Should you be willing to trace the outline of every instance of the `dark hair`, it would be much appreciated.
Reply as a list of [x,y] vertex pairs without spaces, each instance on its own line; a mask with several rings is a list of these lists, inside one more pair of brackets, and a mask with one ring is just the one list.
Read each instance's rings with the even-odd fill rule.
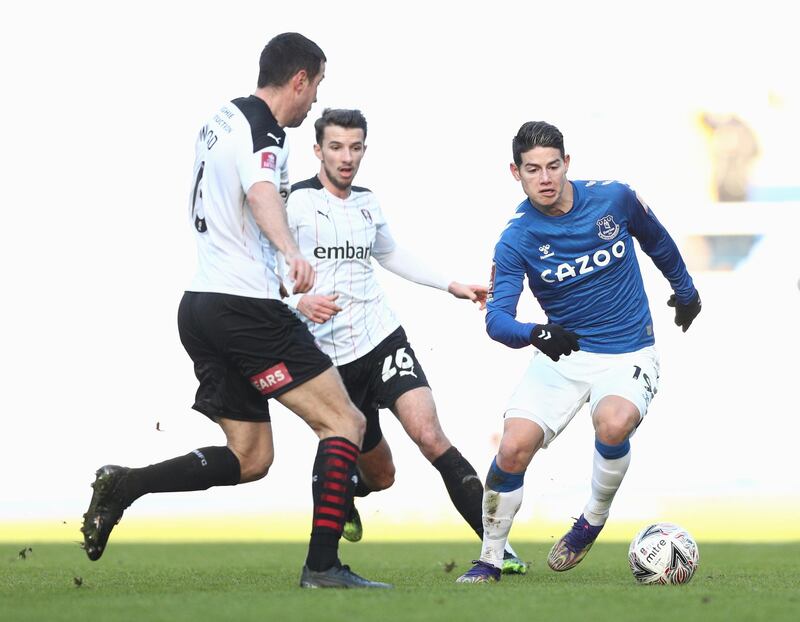
[[288,32],[277,35],[268,42],[261,53],[259,64],[258,88],[269,86],[281,86],[287,83],[298,71],[303,70],[307,72],[309,79],[315,78],[321,69],[322,63],[327,60],[324,53],[317,44],[299,33]]
[[325,128],[332,125],[350,129],[359,128],[363,130],[365,140],[367,133],[367,123],[366,119],[360,110],[354,109],[337,109],[325,108],[321,117],[315,121],[316,143],[321,146],[323,140]]
[[530,121],[523,124],[519,129],[517,134],[512,141],[512,149],[514,162],[518,167],[522,161],[522,154],[538,146],[555,148],[559,150],[562,160],[565,156],[563,134],[554,126],[542,121],[534,122]]

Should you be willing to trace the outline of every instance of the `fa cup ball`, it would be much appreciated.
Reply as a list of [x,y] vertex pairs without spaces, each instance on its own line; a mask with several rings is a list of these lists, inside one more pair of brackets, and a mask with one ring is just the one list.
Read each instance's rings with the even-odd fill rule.
[[690,581],[699,564],[699,552],[696,542],[686,530],[676,524],[663,522],[650,525],[641,530],[632,541],[629,548],[629,561],[631,570],[636,581],[643,584],[684,584]]

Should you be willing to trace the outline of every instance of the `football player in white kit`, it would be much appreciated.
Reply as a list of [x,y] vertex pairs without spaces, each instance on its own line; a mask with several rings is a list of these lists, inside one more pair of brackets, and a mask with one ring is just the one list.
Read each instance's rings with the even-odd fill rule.
[[228,444],[197,449],[186,455],[139,469],[106,464],[97,471],[92,499],[83,521],[84,547],[91,561],[101,557],[111,531],[129,505],[146,493],[199,490],[259,480],[269,471],[274,453],[268,399],[273,397],[302,418],[321,438],[312,472],[313,520],[307,559],[301,574],[300,587],[386,588],[390,585],[361,578],[338,560],[338,544],[357,480],[356,467],[366,420],[350,400],[331,361],[316,346],[307,328],[281,300],[281,283],[275,271],[278,251],[286,258],[295,292],[309,291],[316,275],[289,233],[282,193],[288,191],[286,128],[300,126],[316,99],[317,89],[324,76],[326,57],[318,45],[296,32],[275,36],[262,51],[256,93],[223,103],[210,117],[197,136],[189,215],[198,249],[198,271],[179,306],[178,323],[181,341],[193,361],[199,384],[193,407],[221,426]]
[[[379,408],[390,408],[427,460],[439,471],[453,504],[472,528],[482,538],[481,502],[484,489],[473,467],[450,442],[440,426],[430,386],[405,333],[375,277],[373,258],[383,267],[408,280],[449,292],[455,297],[479,303],[483,309],[487,288],[481,285],[466,285],[438,275],[395,243],[378,202],[372,191],[352,185],[366,150],[367,121],[359,110],[327,109],[315,123],[316,135],[315,153],[322,163],[317,176],[293,186],[287,207],[290,228],[302,253],[313,262],[318,277],[310,292],[293,294],[286,300],[306,322],[321,349],[332,358],[351,397],[367,418],[367,427],[358,462],[359,480],[355,493],[358,497],[393,485],[395,469],[390,448],[382,434],[379,422]],[[362,527],[357,511],[353,505],[343,535],[352,542],[361,539]],[[525,573],[526,567],[509,548],[504,567],[507,573]]]

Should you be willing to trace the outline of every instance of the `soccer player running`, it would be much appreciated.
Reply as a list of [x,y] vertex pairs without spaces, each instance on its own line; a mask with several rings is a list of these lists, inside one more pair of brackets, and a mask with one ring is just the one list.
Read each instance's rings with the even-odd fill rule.
[[[310,292],[293,294],[287,302],[297,308],[320,346],[337,367],[351,398],[366,416],[367,426],[358,465],[359,476],[356,497],[387,488],[393,484],[395,469],[390,448],[382,434],[379,421],[379,408],[390,408],[427,460],[438,470],[454,506],[481,538],[483,531],[481,512],[483,486],[473,467],[448,440],[438,419],[433,396],[424,372],[400,324],[375,277],[372,257],[383,267],[408,280],[449,292],[454,296],[484,305],[487,288],[481,285],[466,285],[440,276],[395,243],[374,193],[353,184],[366,149],[367,121],[359,110],[326,109],[315,124],[316,135],[315,154],[322,161],[318,175],[293,186],[287,207],[290,228],[303,255],[313,259],[318,278]],[[362,525],[354,505],[345,526],[344,537],[354,542],[361,538]],[[509,548],[505,564],[506,572],[525,573],[526,567]]]
[[267,399],[274,398],[302,418],[320,438],[312,475],[313,519],[307,559],[301,574],[301,587],[386,588],[390,585],[366,580],[338,561],[338,543],[357,479],[356,466],[365,427],[364,417],[351,402],[330,359],[318,349],[306,327],[282,301],[276,267],[277,252],[284,254],[296,293],[310,290],[316,273],[297,247],[289,231],[281,193],[289,191],[285,127],[299,127],[316,99],[317,89],[324,76],[326,56],[314,42],[297,33],[283,33],[270,40],[261,54],[257,89],[253,95],[226,102],[213,113],[198,135],[189,213],[198,247],[198,268],[194,280],[182,298],[178,313],[179,337],[192,360],[199,383],[193,408],[219,424],[227,439],[226,446],[202,447],[183,456],[138,469],[106,464],[97,471],[92,499],[83,520],[84,548],[91,561],[101,558],[111,531],[129,505],[146,493],[199,490],[260,480],[266,475],[275,455]]
[[[608,518],[610,506],[630,463],[630,437],[641,422],[657,389],[659,376],[652,321],[633,244],[634,236],[669,282],[674,292],[667,303],[675,309],[675,323],[686,331],[701,309],[700,299],[676,245],[645,202],[627,185],[614,181],[568,181],[569,156],[564,151],[563,134],[555,127],[543,122],[524,123],[513,140],[511,172],[527,196],[505,228],[495,249],[492,281],[488,298],[486,324],[490,337],[514,349],[533,345],[538,349],[505,410],[504,433],[486,479],[483,503],[484,539],[480,558],[457,582],[474,583],[499,580],[504,545],[522,500],[524,474],[535,453],[553,441],[588,400],[595,433],[595,446],[590,498],[578,520],[551,549],[547,564],[555,571],[566,571],[577,565],[589,551]],[[526,275],[532,292],[548,317],[545,323],[526,323],[516,320],[517,305]]]

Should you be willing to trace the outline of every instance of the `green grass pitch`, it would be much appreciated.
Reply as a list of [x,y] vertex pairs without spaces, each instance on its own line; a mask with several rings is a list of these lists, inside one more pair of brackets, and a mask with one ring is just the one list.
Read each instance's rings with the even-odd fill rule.
[[306,546],[293,543],[116,544],[112,541],[102,560],[90,563],[76,544],[30,544],[30,550],[11,544],[0,544],[0,620],[9,622],[74,620],[98,622],[130,621],[275,621],[304,620],[324,622],[465,621],[629,621],[800,620],[800,543],[774,544],[700,544],[701,564],[691,583],[684,586],[640,586],[633,582],[627,563],[627,544],[599,542],[580,566],[566,573],[553,573],[545,565],[548,543],[515,543],[519,554],[533,563],[528,575],[504,577],[500,584],[458,585],[453,582],[479,552],[479,543],[372,543],[342,544],[341,558],[363,576],[394,583],[394,590],[302,590],[297,586]]

